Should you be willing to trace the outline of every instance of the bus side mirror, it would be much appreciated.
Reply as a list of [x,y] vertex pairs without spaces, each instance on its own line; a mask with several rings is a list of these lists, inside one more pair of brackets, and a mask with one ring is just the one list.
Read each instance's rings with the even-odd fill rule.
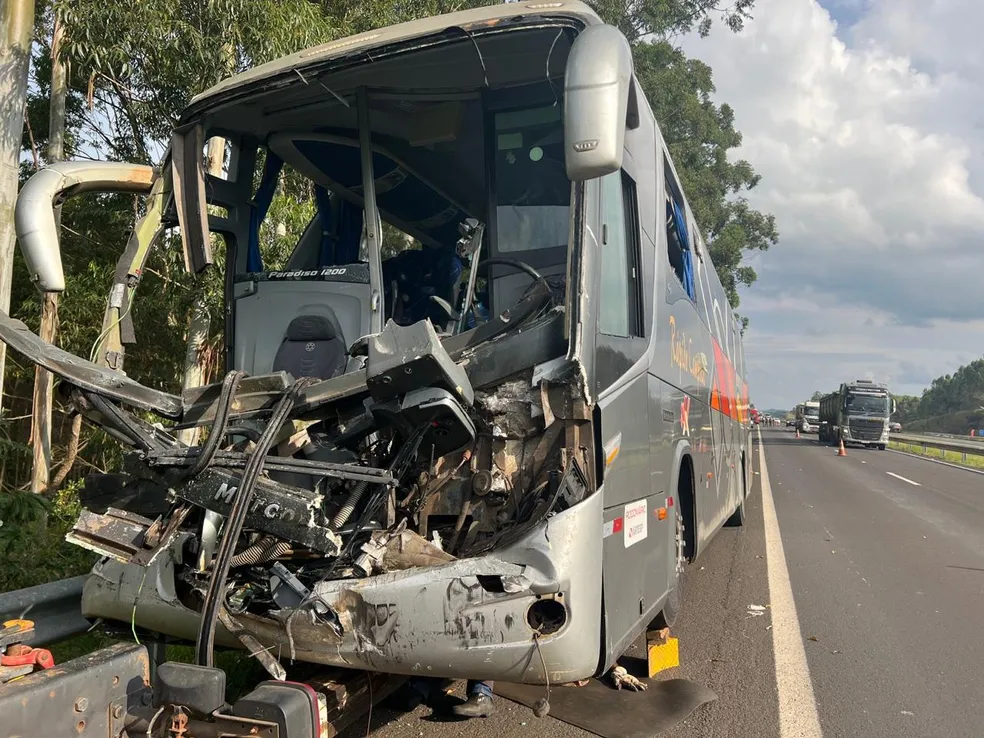
[[624,139],[632,87],[632,56],[628,42],[618,29],[608,24],[587,27],[575,40],[567,61],[565,76],[564,97],[565,161],[568,178],[572,181],[582,181],[606,175],[620,169],[622,164]]

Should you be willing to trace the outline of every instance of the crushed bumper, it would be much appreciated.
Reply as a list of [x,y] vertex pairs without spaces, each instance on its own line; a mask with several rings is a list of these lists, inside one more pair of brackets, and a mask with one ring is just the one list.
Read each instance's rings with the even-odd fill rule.
[[[244,628],[279,658],[406,675],[423,674],[453,678],[486,678],[535,684],[568,682],[593,675],[599,667],[600,644],[602,499],[595,494],[577,506],[549,518],[512,546],[483,556],[354,580],[324,581],[316,590],[339,615],[342,634],[301,614],[286,621],[246,614],[236,616]],[[199,628],[200,614],[180,602],[176,575],[185,538],[180,537],[146,569],[107,558],[98,564],[87,581],[82,599],[85,617],[131,622],[152,631],[192,641]],[[215,638],[223,646],[238,647],[238,640],[222,627]],[[541,629],[537,640],[531,620]],[[538,612],[556,617],[539,618]]]

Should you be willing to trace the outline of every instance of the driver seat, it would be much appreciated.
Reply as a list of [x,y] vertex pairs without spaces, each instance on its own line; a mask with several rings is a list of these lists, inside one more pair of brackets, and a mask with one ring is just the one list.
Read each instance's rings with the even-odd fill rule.
[[344,372],[347,362],[347,352],[340,328],[333,312],[328,309],[330,316],[318,315],[303,315],[296,317],[291,321],[273,362],[273,372],[286,371],[296,379],[303,377],[314,377],[320,379],[330,379]]

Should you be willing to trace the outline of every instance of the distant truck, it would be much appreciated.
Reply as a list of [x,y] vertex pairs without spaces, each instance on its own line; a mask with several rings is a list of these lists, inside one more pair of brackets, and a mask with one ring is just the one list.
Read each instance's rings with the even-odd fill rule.
[[884,450],[887,446],[890,427],[890,416],[895,410],[896,404],[885,384],[860,379],[853,382],[841,384],[839,390],[824,396],[820,401],[820,441],[837,445],[841,440],[846,445],[861,445]]
[[820,403],[816,401],[807,401],[797,406],[796,413],[796,427],[803,433],[815,433],[819,431],[820,420],[819,416],[820,408]]

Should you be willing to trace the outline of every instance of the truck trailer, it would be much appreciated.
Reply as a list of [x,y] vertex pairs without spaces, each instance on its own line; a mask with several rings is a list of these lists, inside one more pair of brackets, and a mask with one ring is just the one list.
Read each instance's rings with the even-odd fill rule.
[[820,441],[837,445],[842,440],[846,446],[852,444],[885,449],[888,442],[890,416],[895,410],[896,403],[891,397],[887,385],[869,380],[859,380],[841,384],[839,389],[823,397],[820,401]]

